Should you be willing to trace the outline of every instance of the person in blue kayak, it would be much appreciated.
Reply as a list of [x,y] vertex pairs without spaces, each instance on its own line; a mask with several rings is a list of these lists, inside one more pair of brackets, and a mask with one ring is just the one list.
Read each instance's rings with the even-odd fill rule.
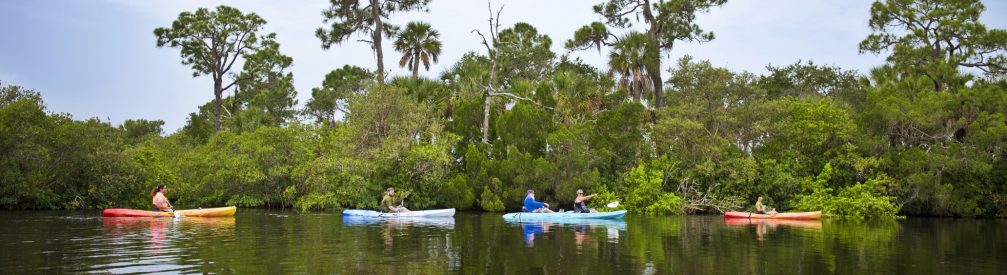
[[410,212],[410,211],[401,205],[401,200],[399,205],[397,207],[394,202],[395,196],[395,190],[392,186],[386,189],[386,195],[382,198],[381,204],[385,211],[389,213],[393,213]]
[[578,189],[576,192],[577,196],[574,202],[574,213],[597,213],[597,211],[593,209],[588,208],[585,202],[591,199],[597,194],[593,194],[585,196],[583,189]]
[[539,202],[534,199],[535,194],[534,190],[529,189],[527,192],[527,195],[524,201],[524,207],[525,211],[529,212],[538,213],[552,213],[555,211],[550,210],[548,203]]

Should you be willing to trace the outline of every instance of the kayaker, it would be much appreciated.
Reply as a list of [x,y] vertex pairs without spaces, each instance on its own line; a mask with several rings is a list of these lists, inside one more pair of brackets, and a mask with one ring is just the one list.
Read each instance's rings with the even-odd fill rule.
[[555,211],[550,210],[548,203],[539,202],[535,200],[534,195],[535,195],[534,190],[527,190],[527,195],[524,201],[524,207],[525,211],[537,213],[552,213]]
[[392,186],[386,189],[386,195],[382,198],[381,204],[385,209],[386,212],[390,213],[411,212],[407,209],[401,205],[401,200],[399,206],[395,206],[394,200],[395,194],[395,190]]
[[758,196],[756,204],[755,203],[756,212],[761,214],[765,214],[774,215],[778,213],[775,209],[768,207],[763,205],[762,200],[763,202],[763,196],[759,195],[761,196]]
[[597,194],[593,194],[585,196],[583,189],[578,189],[576,192],[577,196],[574,202],[574,213],[596,213],[596,210],[587,208],[586,201],[591,199]]
[[157,210],[168,212],[173,212],[173,208],[168,199],[164,196],[164,192],[167,190],[166,186],[162,184],[157,186],[151,193],[152,197],[152,202]]

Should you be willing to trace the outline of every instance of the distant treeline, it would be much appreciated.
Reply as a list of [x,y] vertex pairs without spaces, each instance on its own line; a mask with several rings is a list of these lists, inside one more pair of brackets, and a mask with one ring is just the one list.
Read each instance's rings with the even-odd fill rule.
[[[908,1],[880,1],[870,8],[872,34],[860,43],[861,52],[888,54],[888,61],[866,74],[808,62],[773,67],[764,75],[728,70],[686,56],[671,66],[660,67],[660,57],[676,41],[704,41],[714,38],[697,27],[689,33],[637,33],[615,36],[607,29],[623,27],[617,19],[586,25],[565,45],[570,49],[610,49],[609,68],[601,69],[550,51],[552,40],[524,22],[502,30],[495,24],[482,31],[485,53],[470,52],[435,79],[415,76],[417,70],[437,60],[441,46],[435,31],[424,23],[411,23],[403,29],[376,21],[379,26],[391,27],[399,62],[413,74],[386,79],[383,72],[348,65],[331,71],[302,109],[297,109],[290,58],[280,53],[274,34],[254,34],[265,20],[227,7],[183,13],[170,29],[157,29],[158,45],[182,48],[183,63],[214,79],[217,97],[190,115],[185,128],[162,137],[162,121],[128,120],[118,127],[97,119],[79,120],[48,110],[35,90],[7,84],[0,92],[0,209],[91,209],[111,207],[150,208],[149,190],[160,183],[169,186],[168,196],[179,209],[227,205],[325,210],[375,208],[385,187],[397,187],[411,210],[448,207],[492,211],[518,211],[526,189],[535,189],[539,199],[570,210],[577,188],[599,195],[590,203],[599,208],[613,200],[632,212],[655,214],[711,212],[748,209],[759,194],[780,211],[824,210],[827,215],[848,218],[894,217],[898,215],[1007,216],[1007,81],[1004,76],[1007,32],[978,24],[981,2],[945,0],[924,5]],[[246,19],[256,46],[215,55],[191,40],[204,27]],[[342,42],[350,22],[342,0],[324,14],[333,27],[317,31],[324,47]],[[206,56],[228,56],[244,59],[238,73],[199,63]],[[605,18],[630,20],[633,16],[619,13],[634,1],[607,1],[595,10]],[[672,24],[676,7],[661,3],[646,24]],[[430,1],[392,1],[382,7],[404,10],[420,9]],[[693,0],[693,14],[725,2]],[[207,46],[232,40],[208,40]]]

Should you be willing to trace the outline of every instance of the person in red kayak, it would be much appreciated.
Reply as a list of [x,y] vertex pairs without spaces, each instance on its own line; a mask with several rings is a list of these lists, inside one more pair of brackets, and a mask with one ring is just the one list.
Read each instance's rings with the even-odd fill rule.
[[166,190],[166,186],[162,184],[157,186],[152,192],[152,201],[156,209],[161,211],[168,212],[174,212],[172,205],[169,203],[168,199],[163,195]]
[[756,211],[756,213],[774,215],[776,215],[778,212],[774,209],[766,206],[762,204],[763,199],[762,195],[758,196],[757,201],[755,205]]

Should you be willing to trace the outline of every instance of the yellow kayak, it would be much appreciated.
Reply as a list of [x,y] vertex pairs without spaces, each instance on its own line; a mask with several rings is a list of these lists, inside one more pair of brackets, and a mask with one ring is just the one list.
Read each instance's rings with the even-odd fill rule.
[[[102,213],[102,217],[173,217],[175,214],[171,212],[139,210],[133,209],[105,209]],[[201,209],[179,210],[175,211],[181,216],[192,217],[228,217],[233,216],[236,212],[236,207],[232,206],[230,207],[225,207]]]

